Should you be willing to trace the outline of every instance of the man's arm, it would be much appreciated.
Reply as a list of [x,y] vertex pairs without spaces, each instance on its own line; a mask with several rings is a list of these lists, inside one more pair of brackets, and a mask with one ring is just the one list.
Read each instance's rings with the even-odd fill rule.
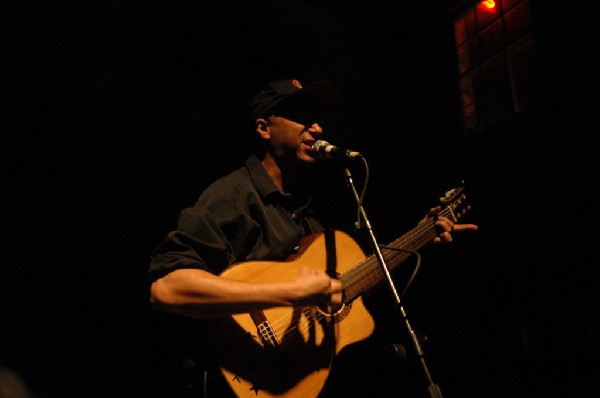
[[150,301],[153,308],[160,311],[164,311],[199,319],[205,319],[240,313],[244,313],[279,306],[297,306],[311,304],[341,304],[342,298],[342,284],[339,280],[330,278],[325,272],[304,267],[296,278],[289,282],[264,284],[250,283],[231,280],[215,275],[200,269],[178,269],[169,273],[152,283],[150,291]]

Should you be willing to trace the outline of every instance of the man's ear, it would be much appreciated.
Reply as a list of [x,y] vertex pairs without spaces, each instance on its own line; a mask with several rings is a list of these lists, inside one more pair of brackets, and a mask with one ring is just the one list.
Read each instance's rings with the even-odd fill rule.
[[270,139],[270,134],[269,123],[266,119],[262,118],[260,118],[256,120],[256,131],[261,139],[266,140]]

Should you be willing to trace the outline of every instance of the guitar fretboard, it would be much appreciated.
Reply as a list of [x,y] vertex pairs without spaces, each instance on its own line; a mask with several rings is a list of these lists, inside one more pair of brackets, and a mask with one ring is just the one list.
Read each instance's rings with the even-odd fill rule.
[[[376,287],[382,283],[384,279],[384,274],[378,260],[375,255],[370,255],[361,262],[343,274],[340,278],[342,282],[345,295],[345,299],[346,303],[350,302],[359,296]],[[392,242],[388,245],[395,248],[416,251],[422,248],[430,242],[436,237],[435,222],[433,218],[422,223]],[[390,271],[394,270],[397,266],[409,258],[412,254],[408,252],[390,249],[383,249],[382,252],[387,266]],[[445,208],[439,214],[457,220],[457,216],[453,214],[451,209]]]

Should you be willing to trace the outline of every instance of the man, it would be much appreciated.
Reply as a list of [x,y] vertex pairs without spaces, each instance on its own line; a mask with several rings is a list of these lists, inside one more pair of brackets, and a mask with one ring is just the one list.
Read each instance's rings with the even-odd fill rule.
[[[202,341],[210,349],[197,352],[189,363],[207,362],[222,370],[228,387],[234,390],[236,395],[262,396],[279,395],[316,397],[322,390],[334,357],[345,339],[339,326],[344,325],[341,314],[338,318],[329,316],[342,308],[349,320],[361,311],[358,299],[353,308],[346,301],[344,287],[336,272],[331,272],[330,265],[340,267],[331,257],[331,240],[341,253],[353,252],[350,262],[360,262],[361,252],[342,236],[332,235],[319,223],[311,209],[311,198],[303,193],[302,176],[317,163],[311,149],[324,132],[318,122],[337,102],[340,93],[332,82],[319,81],[305,87],[296,79],[283,79],[266,84],[251,102],[251,115],[258,138],[265,148],[262,159],[252,155],[243,167],[216,181],[204,191],[194,206],[183,210],[176,229],[170,233],[152,255],[150,301],[154,309],[196,321],[201,334],[208,330]],[[457,224],[439,214],[440,207],[431,210],[424,220],[434,217],[437,234],[431,241],[435,243],[451,242],[451,231],[477,230],[475,224]],[[327,260],[320,263],[314,249],[308,255],[302,239],[322,232]],[[274,309],[285,309],[283,321],[270,319],[265,313]],[[372,330],[369,317],[357,324],[369,326],[357,340],[367,337]],[[211,394],[205,379],[205,391],[210,396],[223,396],[222,392]],[[293,340],[294,350],[285,345]],[[271,313],[274,318],[283,313]]]

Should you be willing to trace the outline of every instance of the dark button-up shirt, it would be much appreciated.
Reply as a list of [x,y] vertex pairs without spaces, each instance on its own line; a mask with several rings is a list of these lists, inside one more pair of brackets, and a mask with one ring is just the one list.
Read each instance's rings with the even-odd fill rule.
[[177,268],[201,268],[218,275],[233,263],[249,260],[283,260],[293,252],[300,238],[307,234],[323,230],[309,210],[310,198],[305,196],[301,197],[280,192],[257,157],[253,156],[246,161],[245,166],[214,182],[203,192],[194,206],[181,211],[176,229],[170,232],[152,255],[152,259],[149,271],[151,279],[155,279]]

